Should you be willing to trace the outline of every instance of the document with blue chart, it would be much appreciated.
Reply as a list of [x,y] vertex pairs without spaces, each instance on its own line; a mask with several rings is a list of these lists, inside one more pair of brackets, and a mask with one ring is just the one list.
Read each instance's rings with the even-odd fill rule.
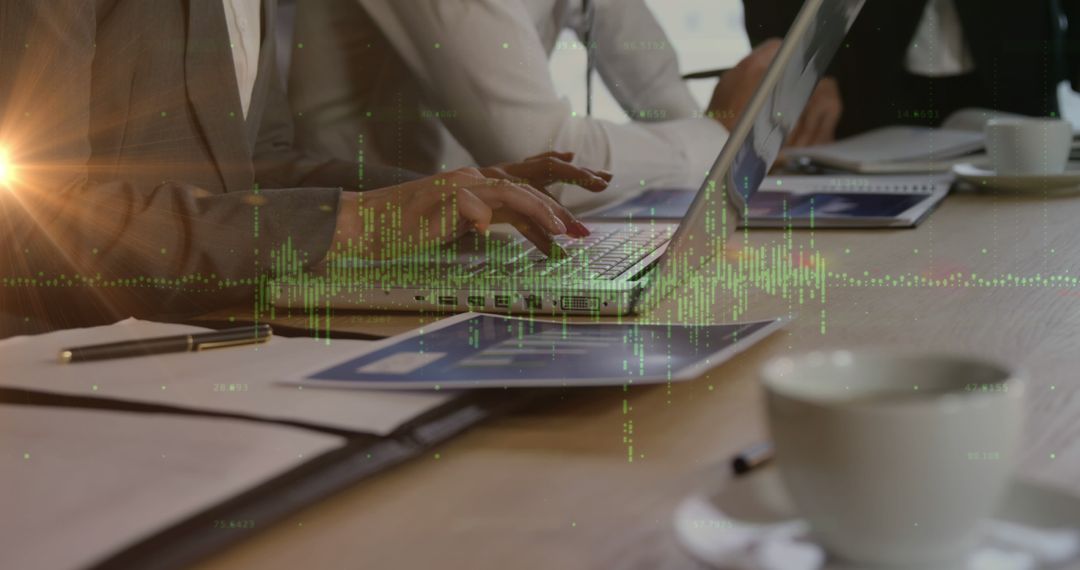
[[723,362],[780,327],[780,320],[708,325],[585,324],[544,321],[474,313],[465,313],[378,343],[352,358],[288,380],[302,384],[349,388],[426,390],[453,390],[477,388],[589,386],[658,383],[690,379]]
[[926,174],[922,175],[879,175],[867,176],[833,175],[805,176],[799,175],[766,177],[758,191],[749,198],[743,222],[751,227],[912,227],[918,225],[948,193],[952,183],[951,175]]
[[[760,188],[750,198],[743,223],[759,227],[910,227],[917,226],[948,193],[952,180],[952,176],[930,173],[921,175],[815,175],[769,176],[764,179]],[[678,220],[684,217],[695,195],[695,191],[684,189],[650,189],[619,202],[586,213],[583,218],[597,220]]]

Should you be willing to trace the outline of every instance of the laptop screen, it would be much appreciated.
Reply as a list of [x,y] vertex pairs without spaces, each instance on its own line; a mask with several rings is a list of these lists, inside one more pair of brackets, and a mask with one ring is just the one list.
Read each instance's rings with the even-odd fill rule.
[[[805,106],[841,44],[864,2],[855,0],[808,1],[786,38],[784,47],[773,66],[779,72],[771,83],[767,79],[759,89],[759,96],[764,94],[760,106],[755,109],[749,132],[742,140],[731,167],[724,172],[712,172],[710,177],[726,174],[728,185],[746,203],[761,185],[789,134],[793,131]],[[732,139],[728,144],[740,142]]]
[[698,273],[724,246],[736,223],[736,215],[745,212],[747,203],[761,185],[788,135],[794,128],[802,111],[866,0],[806,0],[769,69],[719,155],[660,262],[652,292],[665,297],[671,288]]

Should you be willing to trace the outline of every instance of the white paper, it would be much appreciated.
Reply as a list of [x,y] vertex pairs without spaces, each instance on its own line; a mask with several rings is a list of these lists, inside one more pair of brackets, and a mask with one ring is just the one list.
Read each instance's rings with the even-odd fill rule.
[[61,349],[84,345],[204,331],[196,327],[140,321],[129,319],[109,326],[60,331],[44,335],[17,337],[0,341],[0,386],[71,395],[107,398],[216,412],[242,414],[267,419],[295,421],[385,436],[402,424],[454,397],[450,393],[342,392],[279,384],[277,380],[318,366],[325,362],[338,362],[367,349],[372,342],[348,340],[322,340],[276,337],[266,344],[219,349],[196,353],[182,353],[61,365],[57,357]]
[[794,154],[804,155],[825,163],[838,163],[852,164],[918,161],[956,157],[981,149],[984,139],[983,134],[978,131],[939,129],[916,127],[891,126],[877,129],[829,144],[794,150]]
[[[344,438],[288,427],[246,421],[48,407],[4,405],[0,407],[0,557],[0,567],[10,569],[61,569],[85,567],[116,551],[282,473],[344,443]],[[259,525],[260,521],[222,521],[212,523],[222,532],[237,532],[230,525]]]

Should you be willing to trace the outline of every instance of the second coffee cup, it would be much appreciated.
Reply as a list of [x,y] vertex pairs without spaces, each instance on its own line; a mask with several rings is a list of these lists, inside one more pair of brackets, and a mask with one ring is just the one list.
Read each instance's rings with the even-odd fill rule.
[[1023,380],[1002,366],[976,359],[946,356],[838,351],[772,360],[763,370],[770,427],[776,448],[776,460],[784,483],[800,514],[809,522],[814,536],[835,556],[862,564],[932,568],[957,562],[974,544],[979,523],[993,512],[1011,476],[1016,445],[1022,426]]
[[984,130],[988,155],[995,173],[1004,176],[1043,176],[1059,174],[1065,170],[1070,152],[1073,133],[1071,124],[1063,120],[1046,118],[1020,118],[1011,117],[990,119]]

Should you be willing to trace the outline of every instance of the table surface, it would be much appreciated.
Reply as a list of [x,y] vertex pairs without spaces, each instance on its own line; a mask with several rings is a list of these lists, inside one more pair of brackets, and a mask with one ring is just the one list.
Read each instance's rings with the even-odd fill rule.
[[[770,357],[818,349],[881,347],[970,353],[989,356],[1025,370],[1030,377],[1028,417],[1018,476],[1080,494],[1080,350],[1080,251],[1080,196],[961,193],[950,196],[923,225],[915,230],[740,232],[731,240],[726,260],[750,285],[744,292],[733,294],[729,285],[675,295],[652,314],[700,313],[704,306],[715,321],[730,320],[740,298],[746,305],[739,318],[794,316],[786,328],[729,362],[692,381],[668,385],[567,391],[562,402],[486,423],[417,459],[301,512],[201,565],[205,569],[270,568],[696,568],[675,542],[671,522],[674,507],[688,493],[722,483],[730,456],[742,448],[766,439],[762,395],[755,372]],[[787,296],[766,289],[775,263],[752,263],[753,252],[776,251],[788,266],[804,266],[804,275],[825,275],[824,285],[790,289]],[[417,326],[417,316],[337,314],[331,328],[388,334]]]

